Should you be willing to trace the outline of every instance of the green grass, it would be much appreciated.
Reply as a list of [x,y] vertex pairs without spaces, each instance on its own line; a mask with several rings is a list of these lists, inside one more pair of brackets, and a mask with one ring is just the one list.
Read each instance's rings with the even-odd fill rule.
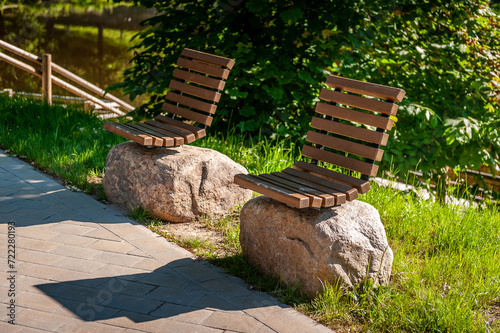
[[221,233],[224,241],[222,245],[224,249],[227,253],[241,253],[241,248],[239,240],[239,218],[240,212],[242,207],[237,206],[230,212],[225,216],[221,218],[212,218],[205,216],[202,217],[201,221],[205,228]]
[[229,133],[218,133],[206,139],[195,141],[193,145],[212,149],[221,152],[233,160],[246,167],[249,173],[253,174],[275,172],[291,166],[294,162],[300,159],[299,151],[295,142],[290,139],[282,140],[278,139],[275,143],[267,139],[257,140],[247,139],[241,135],[231,132]]
[[[384,332],[491,332],[500,331],[500,224],[500,214],[497,207],[469,208],[421,200],[412,193],[400,192],[373,184],[372,190],[359,198],[374,206],[380,213],[394,256],[391,283],[387,286],[374,286],[369,280],[353,289],[327,285],[325,291],[311,301],[299,294],[297,286],[284,287],[278,280],[263,276],[242,255],[238,238],[239,230],[239,207],[222,219],[201,219],[205,228],[221,233],[225,237],[222,245],[227,255],[218,255],[220,246],[194,238],[175,241],[233,274],[243,278],[257,289],[264,290],[339,331]],[[106,155],[111,147],[124,139],[102,130],[102,122],[72,107],[50,106],[19,100],[0,98],[0,143],[2,147],[33,162],[39,167],[88,192],[92,189],[89,179],[104,172]],[[279,141],[276,145],[268,141],[246,142],[240,135],[220,135],[208,137],[196,144],[222,152],[254,173],[277,171],[292,164],[299,156],[293,141]],[[153,230],[169,238],[161,222],[150,218],[145,210],[137,209],[130,216],[145,223]]]
[[[340,289],[330,290],[321,297],[310,304],[304,305],[306,311],[318,314],[319,319],[324,320],[332,316],[332,311],[325,311],[324,299],[343,300],[342,306],[349,305],[341,311],[337,310],[333,315],[337,316],[343,312],[342,319],[359,323],[370,330],[391,332],[398,331],[431,332],[487,332],[496,330],[488,324],[487,309],[500,303],[500,215],[497,209],[464,208],[463,206],[443,205],[429,200],[423,201],[414,196],[382,187],[374,186],[371,190],[360,199],[371,204],[380,212],[390,244],[395,256],[393,266],[391,282],[388,287],[370,287],[368,291],[354,290],[355,297],[347,295],[354,292]],[[500,322],[496,321],[496,329],[500,329]]]
[[89,179],[103,175],[105,168],[105,161],[109,150],[123,139],[102,129],[102,121],[96,118],[83,113],[81,107],[56,105],[52,106],[29,100],[15,98],[11,99],[0,96],[0,142],[1,146],[20,157],[33,161],[34,165],[42,169],[47,170],[56,176],[64,179],[67,183],[75,186],[88,193],[94,190]]

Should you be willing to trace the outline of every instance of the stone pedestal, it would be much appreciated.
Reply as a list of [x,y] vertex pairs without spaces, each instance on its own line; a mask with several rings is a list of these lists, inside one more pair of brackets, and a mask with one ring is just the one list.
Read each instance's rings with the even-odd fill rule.
[[388,284],[393,260],[393,253],[388,244],[385,232],[377,210],[369,204],[356,200],[337,207],[318,209],[295,209],[264,196],[260,196],[247,202],[241,211],[240,238],[244,255],[265,273],[277,277],[289,285],[300,284],[302,292],[312,297],[317,293],[322,291],[324,281],[334,285],[338,280],[341,284],[352,286],[370,278],[377,284]]
[[247,173],[246,169],[226,156],[214,150],[186,145],[172,148],[157,148],[149,149],[132,142],[126,142],[117,145],[110,150],[106,163],[106,170],[103,182],[103,186],[108,200],[132,210],[140,206],[147,210],[157,217],[170,222],[188,222],[203,214],[212,217],[222,216],[237,204],[243,203],[251,198],[252,191],[244,189],[234,183],[234,174]]

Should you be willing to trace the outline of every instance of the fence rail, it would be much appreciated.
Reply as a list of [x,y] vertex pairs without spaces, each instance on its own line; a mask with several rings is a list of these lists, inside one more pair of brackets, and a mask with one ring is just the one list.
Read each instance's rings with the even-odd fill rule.
[[[477,201],[482,201],[487,198],[495,202],[500,202],[499,198],[500,196],[500,170],[496,170],[492,173],[489,167],[483,166],[478,169],[479,170],[468,169],[462,172],[456,172],[452,169],[448,168],[445,182],[447,187],[462,188],[466,188],[472,190],[471,193],[473,199]],[[423,177],[422,172],[412,171],[409,173],[412,174],[424,183],[428,180]],[[435,182],[431,180],[430,182],[431,188],[435,188]]]
[[[52,62],[50,54],[44,54],[42,58],[21,49],[0,39],[0,47],[19,56],[43,66],[41,71],[36,68],[19,60],[0,52],[0,59],[31,74],[42,78],[42,98],[51,104],[52,100],[52,93],[51,84],[53,83],[68,91],[97,105],[104,109],[117,115],[122,116],[135,108],[118,98],[106,92],[102,89],[70,72],[62,67]],[[79,85],[83,88],[88,90],[102,98],[105,98],[115,103],[109,103],[93,96],[81,89],[52,75],[52,71],[57,73]],[[118,107],[123,108],[126,112],[121,111]]]
[[480,196],[485,196],[489,194],[495,193],[500,194],[500,171],[496,170],[492,173],[490,169],[484,166],[477,170],[467,169],[466,172],[462,172],[456,173],[451,170],[448,174],[449,179],[452,185],[457,186],[461,185],[468,186],[475,186],[478,191]]

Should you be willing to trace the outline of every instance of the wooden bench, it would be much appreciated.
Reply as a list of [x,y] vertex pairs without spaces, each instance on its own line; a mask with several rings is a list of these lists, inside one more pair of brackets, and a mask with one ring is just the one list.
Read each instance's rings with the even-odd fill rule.
[[157,116],[154,120],[150,120],[140,123],[124,123],[108,122],[104,123],[104,129],[140,144],[149,147],[164,147],[177,146],[192,142],[205,136],[205,128],[211,125],[214,114],[227,78],[235,62],[231,59],[185,48],[182,52],[177,62],[178,67],[173,71],[173,78],[169,85],[170,90],[165,97],[166,101],[161,108],[166,114]]
[[[339,205],[357,198],[358,194],[366,193],[370,188],[369,178],[377,175],[378,166],[374,163],[382,159],[383,151],[379,147],[387,144],[388,136],[385,132],[391,130],[393,123],[391,117],[396,115],[398,107],[394,102],[401,102],[405,94],[405,90],[330,75],[325,83],[332,89],[322,89],[319,98],[325,102],[318,102],[310,125],[312,129],[307,134],[306,140],[309,144],[303,145],[302,156],[310,158],[311,162],[300,161],[295,163],[293,167],[269,174],[255,175],[236,175],[234,181],[241,186],[263,194],[295,208],[318,208]],[[361,174],[360,178],[355,177],[319,166],[317,161],[322,161],[325,165],[329,164]]]

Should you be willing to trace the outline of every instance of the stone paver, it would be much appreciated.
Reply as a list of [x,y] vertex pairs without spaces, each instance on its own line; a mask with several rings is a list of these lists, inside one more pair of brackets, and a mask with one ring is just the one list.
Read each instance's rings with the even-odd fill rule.
[[71,258],[85,259],[90,260],[102,253],[102,251],[70,245],[61,243],[60,245],[49,252],[60,255],[64,255]]
[[[0,316],[0,332],[201,332],[205,333],[240,332],[262,333],[283,332],[328,332],[332,331],[265,294],[247,289],[244,282],[207,263],[196,260],[195,256],[126,217],[111,205],[105,205],[82,193],[72,192],[22,161],[7,156],[0,149],[0,247],[4,249],[0,254],[3,272],[0,278],[0,305],[4,310],[13,299],[15,303],[15,325],[9,324],[7,313],[3,310]],[[12,267],[7,266],[8,221],[15,223],[15,240],[16,258]],[[9,296],[9,290],[14,285],[16,296]],[[13,277],[14,284],[6,278]]]
[[33,328],[41,329],[49,331],[58,332],[58,329],[69,321],[75,320],[67,317],[54,314],[42,311],[27,308],[23,312],[19,314],[19,325],[26,326]]

